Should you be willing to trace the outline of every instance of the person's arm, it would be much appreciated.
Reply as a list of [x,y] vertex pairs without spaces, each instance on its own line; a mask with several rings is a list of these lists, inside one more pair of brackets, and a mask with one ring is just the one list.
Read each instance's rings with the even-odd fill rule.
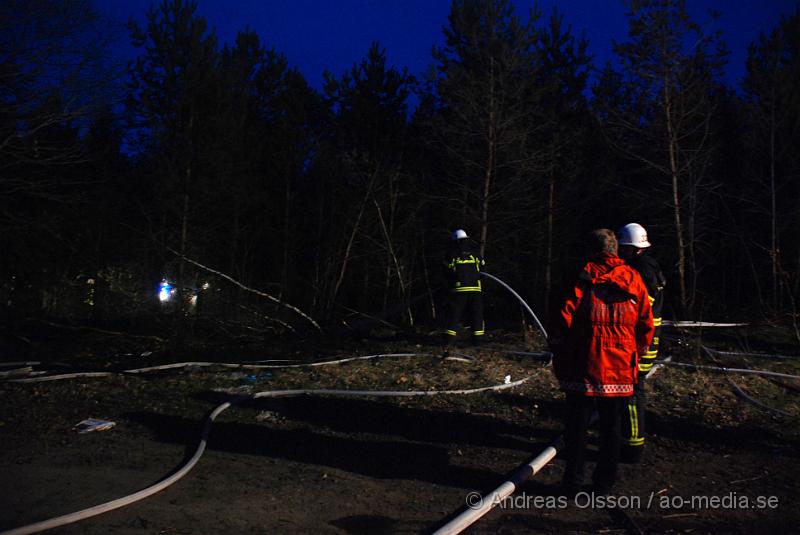
[[655,330],[652,309],[646,287],[642,284],[638,285],[637,298],[639,305],[638,319],[636,327],[636,335],[637,351],[640,358],[645,355],[651,343]]
[[579,279],[577,283],[570,290],[564,300],[551,326],[551,335],[549,341],[549,345],[553,356],[552,361],[553,371],[556,377],[560,380],[564,377],[564,373],[570,365],[569,348],[567,341],[571,330],[575,320],[575,315],[581,304],[587,284]]
[[550,346],[561,346],[565,341],[574,322],[576,312],[580,306],[588,284],[587,281],[591,281],[591,276],[586,272],[581,272],[577,282],[568,291],[551,325]]
[[443,258],[441,267],[442,279],[444,286],[448,289],[452,288],[455,277],[454,259],[452,254],[446,254]]

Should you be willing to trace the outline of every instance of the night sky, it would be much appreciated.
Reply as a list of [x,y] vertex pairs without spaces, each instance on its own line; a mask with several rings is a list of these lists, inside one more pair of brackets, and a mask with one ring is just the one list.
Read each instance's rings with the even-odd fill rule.
[[[287,57],[291,65],[299,68],[311,85],[320,89],[324,69],[339,75],[365,56],[371,41],[378,41],[385,48],[389,63],[399,68],[407,67],[412,74],[420,74],[432,63],[431,48],[443,43],[442,27],[447,24],[450,0],[199,0],[198,12],[214,27],[221,42],[232,43],[238,31],[248,26],[257,32],[266,46],[273,46]],[[781,14],[793,13],[798,0],[686,0],[694,20],[703,24],[706,31],[721,29],[731,53],[725,81],[736,86],[743,75],[748,45],[755,40],[760,32],[768,32],[778,23]],[[545,19],[556,5],[575,34],[585,30],[595,67],[600,67],[611,58],[612,40],[623,41],[627,38],[627,23],[622,2],[615,0],[540,0],[539,5]],[[116,52],[122,59],[130,59],[135,53],[122,26],[131,16],[141,21],[151,2],[147,0],[100,0],[97,4],[101,11],[119,24],[121,39]],[[517,15],[525,15],[534,2],[519,0],[514,2]],[[711,28],[707,14],[710,9],[721,11],[722,17]]]

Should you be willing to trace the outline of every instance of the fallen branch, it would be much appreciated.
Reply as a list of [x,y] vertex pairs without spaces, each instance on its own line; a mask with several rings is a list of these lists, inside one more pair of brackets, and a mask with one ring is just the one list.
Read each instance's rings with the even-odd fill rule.
[[33,371],[33,367],[28,366],[20,368],[16,368],[5,371],[0,371],[0,378],[14,377],[21,376],[27,376]]
[[26,366],[34,366],[42,363],[38,361],[15,361],[13,362],[8,362],[0,363],[0,368],[4,368]]
[[[339,306],[349,312],[360,315],[364,317],[372,320],[376,322],[384,325],[393,329],[399,329],[399,327],[379,317],[362,312],[340,304]],[[348,329],[355,330],[355,328],[348,324],[345,319],[341,321]]]
[[[116,374],[113,372],[79,372],[73,373],[55,375],[40,377],[30,377],[15,379],[8,379],[4,382],[15,383],[22,383],[43,382],[76,378],[99,377],[108,377]],[[33,375],[35,372],[29,375]]]
[[735,484],[755,481],[763,478],[769,475],[769,471],[764,471],[764,473],[758,476],[753,477],[749,478],[730,481],[729,484]]
[[109,335],[152,340],[162,343],[166,343],[165,339],[152,335],[140,335],[124,332],[112,331],[93,327],[83,326],[72,326],[53,322],[36,318],[28,318],[26,319],[58,328],[69,330],[85,330]]
[[221,277],[242,289],[260,296],[287,308],[293,311],[310,322],[318,330],[322,332],[320,325],[312,318],[297,308],[284,302],[281,300],[269,294],[246,286],[234,279],[228,275],[204,265],[181,254],[173,249],[168,247],[167,249],[184,260],[202,269]]
[[297,335],[296,331],[293,327],[286,323],[278,319],[267,316],[259,312],[252,310],[248,307],[247,307],[239,303],[239,307],[247,312],[259,317],[264,320],[276,323],[280,325],[290,331],[294,334]]

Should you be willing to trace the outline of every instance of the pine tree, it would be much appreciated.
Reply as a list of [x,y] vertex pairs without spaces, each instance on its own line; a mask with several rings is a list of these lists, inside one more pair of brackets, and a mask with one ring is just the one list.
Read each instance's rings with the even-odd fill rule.
[[[196,15],[196,3],[189,0],[164,0],[156,7],[151,7],[147,14],[147,24],[144,29],[134,22],[130,23],[133,44],[144,49],[131,69],[127,107],[131,126],[137,134],[136,145],[142,158],[150,160],[157,180],[155,186],[159,203],[154,219],[157,223],[155,239],[181,254],[175,274],[178,302],[183,303],[183,288],[189,284],[183,257],[193,254],[192,244],[201,241],[193,236],[202,208],[201,192],[205,189],[203,182],[210,180],[201,158],[209,144],[209,118],[214,116],[216,103],[213,97],[217,81],[216,74],[218,56],[215,33],[209,30],[205,20]],[[176,318],[182,317],[181,307],[176,307]]]
[[783,17],[778,27],[767,35],[763,34],[749,49],[744,87],[752,131],[749,141],[754,153],[752,160],[755,185],[751,201],[756,200],[758,207],[756,221],[768,221],[767,225],[758,227],[769,229],[761,236],[768,236],[768,243],[756,236],[757,240],[769,253],[771,300],[774,308],[787,304],[784,300],[790,291],[797,294],[800,278],[795,276],[793,282],[784,276],[786,268],[795,273],[800,266],[800,241],[793,238],[800,216],[800,189],[796,186],[800,173],[800,160],[797,149],[800,142],[800,12],[796,11],[792,16]]
[[643,174],[635,183],[618,187],[639,193],[641,201],[648,203],[647,226],[653,229],[670,227],[675,244],[679,306],[684,312],[691,312],[696,297],[697,253],[695,246],[702,231],[702,208],[714,186],[709,180],[707,171],[713,154],[711,123],[716,104],[715,94],[726,54],[716,34],[707,35],[687,14],[684,0],[634,0],[629,6],[629,41],[614,46],[620,64],[618,70],[607,65],[595,90],[595,109],[605,126],[605,133],[612,146],[642,166]]
[[448,225],[474,228],[481,254],[485,254],[491,225],[498,228],[493,246],[498,246],[503,239],[502,228],[527,215],[529,169],[535,165],[540,152],[532,149],[529,142],[538,126],[534,92],[539,91],[534,79],[537,57],[535,49],[536,35],[534,24],[539,15],[533,12],[525,23],[513,14],[513,8],[508,0],[454,0],[445,30],[446,46],[434,50],[434,58],[437,62],[437,76],[435,81],[436,111],[432,118],[433,142],[445,164],[440,168],[445,175],[434,179],[440,183],[434,188],[447,208]]
[[[84,173],[87,154],[80,133],[101,104],[110,101],[113,76],[107,56],[111,36],[89,0],[4,0],[0,5],[0,245],[4,253],[0,268],[0,288],[14,280],[12,286],[29,289],[24,292],[30,307],[13,318],[38,313],[43,302],[54,304],[57,300],[53,288],[64,287],[62,282],[72,280],[85,259],[77,246],[84,231],[85,200],[98,183],[98,177]],[[14,302],[10,297],[5,304]]]
[[589,128],[591,123],[585,91],[590,63],[587,53],[588,41],[584,38],[576,40],[569,28],[564,28],[563,17],[554,9],[546,27],[539,32],[536,46],[540,59],[540,67],[536,77],[541,80],[544,88],[538,107],[543,115],[542,122],[546,126],[537,139],[537,147],[544,147],[544,188],[539,188],[544,221],[533,219],[537,224],[544,227],[544,244],[539,244],[544,251],[544,259],[537,263],[544,266],[543,311],[549,311],[549,299],[554,287],[553,274],[557,259],[561,257],[561,267],[564,268],[564,257],[559,252],[557,236],[577,235],[582,231],[568,223],[581,220],[580,214],[586,209],[587,190],[588,184],[579,184],[587,165],[586,154],[590,144]]
[[[330,129],[325,139],[325,158],[330,169],[338,169],[327,182],[331,194],[325,211],[329,217],[343,222],[342,228],[329,228],[323,240],[332,247],[322,261],[333,266],[336,271],[328,275],[328,307],[335,302],[345,284],[346,278],[352,278],[361,282],[357,287],[349,286],[351,295],[358,296],[358,306],[386,306],[391,295],[402,302],[409,296],[409,252],[405,247],[410,241],[411,234],[402,230],[402,224],[411,222],[405,217],[413,210],[406,206],[408,187],[407,175],[404,166],[407,123],[407,102],[414,80],[406,70],[388,66],[385,52],[378,43],[372,43],[365,58],[339,77],[326,72],[324,90],[325,98],[330,110]],[[407,310],[408,321],[413,322],[412,314]],[[374,296],[383,296],[377,304]],[[361,260],[354,264],[354,257]]]

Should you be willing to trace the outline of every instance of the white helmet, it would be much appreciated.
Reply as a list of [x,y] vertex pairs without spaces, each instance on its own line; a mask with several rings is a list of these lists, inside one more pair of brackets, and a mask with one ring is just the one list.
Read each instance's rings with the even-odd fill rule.
[[619,229],[617,233],[619,245],[627,245],[639,248],[647,248],[651,246],[651,244],[648,240],[646,229],[637,223],[630,223]]
[[464,230],[460,229],[458,229],[452,232],[452,239],[455,240],[465,239],[469,236],[467,234]]

